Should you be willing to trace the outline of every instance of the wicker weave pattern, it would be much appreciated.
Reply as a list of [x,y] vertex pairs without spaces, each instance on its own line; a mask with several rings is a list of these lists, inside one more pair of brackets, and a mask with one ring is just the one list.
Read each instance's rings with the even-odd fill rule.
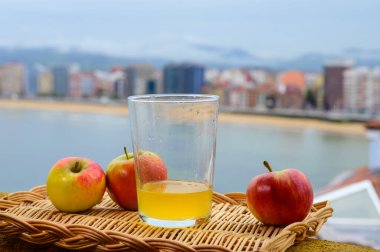
[[54,244],[60,247],[78,250],[92,248],[98,251],[171,251],[197,252],[214,251],[284,251],[295,242],[316,234],[332,214],[332,209],[326,201],[314,205],[308,217],[302,222],[295,223],[284,227],[279,227],[264,225],[257,221],[246,206],[245,195],[241,193],[230,193],[225,195],[214,193],[212,215],[209,221],[199,226],[180,229],[168,229],[148,226],[140,221],[136,212],[125,211],[120,208],[106,195],[101,203],[91,210],[77,214],[69,214],[60,212],[55,209],[47,198],[45,186],[39,186],[27,192],[18,192],[10,194],[0,200],[0,233],[11,236],[15,236],[30,243],[41,244]]

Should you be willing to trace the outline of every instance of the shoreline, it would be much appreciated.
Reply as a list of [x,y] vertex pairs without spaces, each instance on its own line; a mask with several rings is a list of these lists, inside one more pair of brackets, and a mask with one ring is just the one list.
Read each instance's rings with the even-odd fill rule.
[[[364,137],[366,133],[363,123],[351,122],[333,122],[307,118],[290,118],[278,116],[266,115],[253,115],[225,112],[221,112],[219,115],[219,122],[228,123],[251,124],[256,125],[288,128],[295,129],[309,129],[327,132],[351,135],[360,136]],[[128,115],[128,111],[127,104],[105,104],[62,101],[46,100],[10,100],[0,99],[0,109],[4,108],[9,109],[26,109],[52,111],[79,112],[100,114],[123,115]]]

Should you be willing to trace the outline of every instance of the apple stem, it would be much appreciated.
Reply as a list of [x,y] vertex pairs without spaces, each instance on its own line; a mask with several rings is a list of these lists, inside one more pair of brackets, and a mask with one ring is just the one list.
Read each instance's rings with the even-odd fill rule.
[[267,161],[264,161],[263,164],[269,171],[270,172],[272,172],[273,171],[271,166],[270,165]]
[[79,163],[77,160],[75,163],[74,169],[73,167],[72,172],[77,173],[80,171]]
[[127,160],[129,160],[127,149],[124,145],[124,152],[126,156]]

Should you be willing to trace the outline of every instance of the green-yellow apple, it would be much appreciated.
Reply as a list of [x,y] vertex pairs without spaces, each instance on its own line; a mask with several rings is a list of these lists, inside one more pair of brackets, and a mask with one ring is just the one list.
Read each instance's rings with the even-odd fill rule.
[[259,175],[254,177],[249,184],[246,192],[247,204],[250,210],[257,219],[264,224],[277,225],[286,225],[295,222],[302,221],[308,214],[312,206],[313,200],[313,189],[307,177],[299,170],[290,168],[275,172],[273,172],[268,162],[264,161],[264,165],[268,168],[269,173]]
[[103,196],[106,189],[106,183],[105,174],[100,165],[90,159],[79,157],[67,157],[57,161],[51,169],[47,178],[47,189],[48,197],[56,208],[61,211],[74,213],[86,210],[101,202]]
[[135,211],[138,207],[137,201],[136,182],[134,166],[134,162],[133,153],[127,153],[125,146],[124,148],[125,154],[120,155],[114,159],[108,164],[106,172],[106,179],[107,189],[108,193],[113,201],[123,208],[127,210],[131,210]]

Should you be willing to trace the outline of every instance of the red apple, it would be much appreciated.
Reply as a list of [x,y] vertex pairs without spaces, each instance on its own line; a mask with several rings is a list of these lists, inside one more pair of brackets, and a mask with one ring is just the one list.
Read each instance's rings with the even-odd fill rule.
[[167,171],[166,167],[164,163],[158,155],[152,152],[147,151],[143,151],[139,153],[139,155],[137,161],[138,173],[140,182],[143,183],[154,181],[165,180],[167,179]]
[[249,183],[246,194],[247,204],[250,210],[257,219],[264,224],[275,225],[287,225],[291,223],[301,221],[308,215],[313,203],[313,190],[308,179],[303,173],[296,169],[291,168],[276,172],[272,172],[272,170],[268,163],[264,160],[264,165],[268,168],[269,173],[256,176]]
[[[136,179],[134,165],[134,155],[131,153],[127,153],[125,146],[124,149],[125,154],[121,155],[110,162],[107,168],[106,174],[107,184],[107,191],[113,201],[126,210],[137,210],[138,206],[137,200]],[[167,170],[162,160],[154,153],[141,151],[137,159],[139,170],[140,180],[144,183],[152,181],[163,180],[167,179]]]
[[124,148],[125,154],[119,156],[111,161],[108,165],[106,172],[107,189],[108,193],[113,201],[123,208],[127,210],[131,210],[135,211],[138,207],[137,202],[136,181],[135,176],[134,162],[133,153],[127,153],[125,146]]
[[68,212],[77,212],[89,209],[95,205],[101,202],[103,196],[106,189],[106,182],[105,175],[100,165],[89,159],[78,157],[68,157],[59,160],[54,164],[49,173],[46,184],[48,197],[56,208],[61,211]]

